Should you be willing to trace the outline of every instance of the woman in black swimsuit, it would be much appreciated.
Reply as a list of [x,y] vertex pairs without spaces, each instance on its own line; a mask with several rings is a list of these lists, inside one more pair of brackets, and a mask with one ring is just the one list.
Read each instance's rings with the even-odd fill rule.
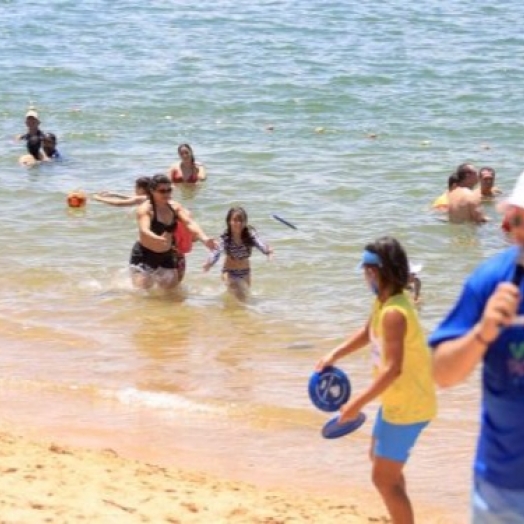
[[175,287],[179,282],[177,266],[177,258],[173,248],[173,234],[177,226],[178,219],[182,221],[192,233],[210,249],[214,249],[216,245],[215,240],[209,238],[195,222],[190,219],[186,211],[177,203],[171,200],[172,187],[169,178],[161,173],[152,177],[150,182],[147,201],[140,205],[137,211],[137,218],[139,233],[139,239],[132,248],[130,262],[133,285],[144,289],[150,289],[156,281],[160,287],[167,289]]

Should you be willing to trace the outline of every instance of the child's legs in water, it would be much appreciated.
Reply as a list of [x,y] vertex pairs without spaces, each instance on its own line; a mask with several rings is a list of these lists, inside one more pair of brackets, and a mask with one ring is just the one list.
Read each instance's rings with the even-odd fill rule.
[[250,280],[250,271],[249,267],[244,269],[224,269],[222,272],[222,278],[228,289],[240,299],[245,299],[249,289],[251,281]]

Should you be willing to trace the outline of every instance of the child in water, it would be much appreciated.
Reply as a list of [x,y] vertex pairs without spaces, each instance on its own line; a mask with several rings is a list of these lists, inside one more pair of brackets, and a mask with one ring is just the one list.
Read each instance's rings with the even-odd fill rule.
[[58,161],[62,160],[62,156],[57,149],[57,139],[55,134],[51,133],[44,133],[42,140],[42,147],[44,155],[44,159],[47,161]]
[[148,191],[151,178],[147,176],[140,177],[135,180],[135,194],[131,196],[115,193],[105,191],[94,194],[93,199],[100,202],[114,206],[125,207],[139,205],[146,201],[148,198]]
[[366,405],[380,396],[380,405],[376,418],[371,441],[372,479],[386,506],[393,524],[414,524],[414,514],[407,492],[403,471],[411,449],[422,431],[436,415],[436,394],[432,375],[431,356],[424,333],[413,305],[404,290],[408,284],[410,272],[406,253],[398,241],[390,237],[382,237],[365,247],[360,266],[363,270],[365,279],[371,291],[376,298],[368,321],[358,330],[320,360],[315,367],[318,372],[332,365],[342,357],[370,344],[373,364],[374,378],[369,386],[359,394],[354,394],[341,410],[339,424],[355,419]]
[[218,261],[222,252],[226,252],[226,258],[222,271],[222,278],[228,288],[239,298],[245,298],[246,292],[251,283],[251,273],[249,259],[254,246],[270,259],[274,251],[271,247],[260,240],[254,228],[248,225],[248,219],[246,211],[241,207],[233,207],[227,212],[226,223],[227,228],[222,235],[218,248],[211,252],[203,267],[206,272]]

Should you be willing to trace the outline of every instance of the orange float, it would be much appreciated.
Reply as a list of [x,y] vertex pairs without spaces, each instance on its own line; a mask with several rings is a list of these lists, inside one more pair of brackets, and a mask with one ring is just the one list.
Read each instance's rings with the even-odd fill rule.
[[86,194],[82,191],[72,191],[67,196],[67,203],[70,208],[81,208],[86,206],[87,200]]

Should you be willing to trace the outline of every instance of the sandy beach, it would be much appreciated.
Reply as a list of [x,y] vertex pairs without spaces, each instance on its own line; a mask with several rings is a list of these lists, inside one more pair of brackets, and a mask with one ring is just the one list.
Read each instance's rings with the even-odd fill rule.
[[368,515],[353,502],[312,497],[307,494],[260,489],[256,486],[212,477],[206,474],[163,467],[121,457],[111,449],[91,450],[65,446],[50,442],[36,442],[12,433],[1,433],[0,520],[1,524],[94,522],[99,523],[205,523],[263,523],[308,522],[323,523],[344,522],[351,524],[388,521],[384,517]]
[[[0,436],[1,447],[0,472],[0,524],[70,523],[83,522],[102,524],[107,523],[264,523],[269,524],[307,522],[318,524],[340,522],[355,524],[390,521],[384,516],[380,501],[348,490],[348,498],[329,498],[286,489],[274,489],[212,476],[205,473],[161,466],[119,456],[113,449],[90,449],[58,444],[51,441],[35,441],[14,432],[2,432]],[[418,515],[420,523],[449,524],[450,520],[428,511]]]

